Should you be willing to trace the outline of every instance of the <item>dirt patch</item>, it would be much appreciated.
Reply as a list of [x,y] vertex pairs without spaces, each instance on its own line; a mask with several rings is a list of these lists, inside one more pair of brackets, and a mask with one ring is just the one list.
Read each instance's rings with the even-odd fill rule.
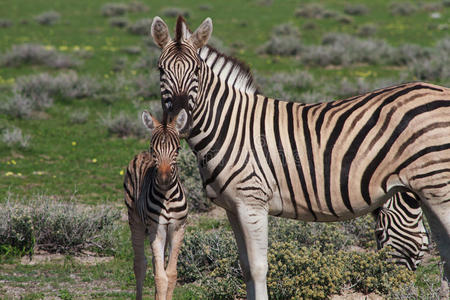
[[[26,256],[22,257],[20,263],[23,265],[31,265],[31,266],[39,264],[63,264],[67,256],[60,254],[54,254],[43,251],[36,252],[32,257]],[[72,257],[74,260],[76,262],[83,265],[91,266],[112,261],[113,257],[112,256],[108,257],[101,257],[92,252],[85,252],[81,255]]]
[[329,298],[332,300],[378,300],[382,300],[385,299],[381,296],[374,293],[373,293],[366,295],[365,295],[361,293],[357,293],[349,291],[347,292],[345,292],[341,295],[333,295]]

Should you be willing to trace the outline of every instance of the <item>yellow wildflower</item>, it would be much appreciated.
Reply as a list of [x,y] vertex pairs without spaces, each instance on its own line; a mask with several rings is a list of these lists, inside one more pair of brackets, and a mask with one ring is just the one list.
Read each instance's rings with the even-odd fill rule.
[[5,176],[12,176],[15,174],[12,172],[7,172],[6,171]]
[[22,175],[20,172],[16,174],[19,176],[20,178]]
[[72,146],[76,146],[77,144],[77,142],[76,141],[72,141]]
[[95,158],[93,158],[92,161],[92,163],[97,163],[97,159]]
[[124,173],[124,171],[122,170],[118,173],[121,175],[125,174]]
[[15,165],[17,164],[15,160],[11,160],[11,162],[14,166]]

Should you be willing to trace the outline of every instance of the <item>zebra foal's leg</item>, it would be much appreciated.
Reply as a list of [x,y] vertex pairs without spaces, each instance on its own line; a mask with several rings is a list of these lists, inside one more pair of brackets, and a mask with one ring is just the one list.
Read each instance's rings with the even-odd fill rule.
[[153,254],[152,263],[153,261],[153,269],[155,281],[155,287],[156,291],[155,295],[155,299],[160,300],[165,300],[167,292],[168,286],[168,280],[167,275],[165,269],[165,247],[167,235],[167,225],[160,225],[156,223],[152,223],[150,229],[150,241]]
[[170,223],[168,232],[169,244],[169,254],[168,263],[166,268],[166,272],[168,281],[167,299],[172,299],[174,289],[176,284],[177,278],[177,262],[179,253],[184,237],[185,225],[177,226]]
[[267,257],[268,239],[268,214],[266,209],[262,208],[256,209],[254,207],[242,205],[233,212],[227,211],[227,215],[233,229],[236,238],[241,266],[246,284],[247,296],[247,300],[262,299],[268,299],[266,278],[268,267]]
[[144,243],[146,236],[144,223],[143,225],[138,216],[133,212],[129,212],[128,216],[131,233],[131,239],[132,245],[134,252],[134,271],[136,282],[136,299],[142,299],[142,295],[143,283],[145,278],[147,266],[147,261],[145,256],[144,247]]

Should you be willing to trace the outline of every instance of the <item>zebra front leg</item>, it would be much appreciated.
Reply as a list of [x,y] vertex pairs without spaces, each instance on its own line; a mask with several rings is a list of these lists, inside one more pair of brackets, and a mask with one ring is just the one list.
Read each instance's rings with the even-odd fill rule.
[[144,243],[146,235],[145,232],[145,226],[134,213],[129,213],[129,222],[131,233],[131,240],[134,252],[134,271],[136,282],[136,300],[142,300],[142,295],[143,283],[145,278],[147,266],[147,261],[145,256],[144,247]]
[[155,299],[160,300],[165,300],[167,292],[168,284],[168,280],[167,275],[165,269],[165,248],[167,233],[167,226],[153,223],[150,229],[150,241],[153,254],[152,263],[153,261],[153,270],[155,281],[155,287],[156,291],[155,295]]
[[172,299],[174,289],[176,284],[177,278],[177,262],[180,249],[181,248],[184,236],[185,224],[179,225],[169,224],[169,256],[168,263],[166,269],[166,273],[168,278],[168,282],[167,299]]
[[255,207],[249,207],[242,205],[237,208],[235,212],[227,211],[227,215],[233,229],[236,238],[241,266],[246,284],[247,296],[247,300],[252,300],[256,299],[260,300],[268,299],[266,278],[268,267],[267,259],[268,237],[268,215],[267,210],[263,208],[255,209]]

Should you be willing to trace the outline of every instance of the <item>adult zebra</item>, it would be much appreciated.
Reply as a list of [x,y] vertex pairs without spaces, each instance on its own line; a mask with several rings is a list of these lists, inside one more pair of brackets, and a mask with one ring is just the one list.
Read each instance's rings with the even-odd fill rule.
[[391,255],[394,262],[398,264],[404,265],[411,270],[416,270],[424,255],[429,249],[429,237],[426,229],[423,223],[422,210],[419,202],[414,194],[407,192],[400,192],[395,194],[381,207],[372,212],[376,222],[376,231],[375,231],[378,250],[388,245],[392,247]]
[[171,40],[167,26],[159,17],[154,17],[151,32],[155,42],[162,50],[158,65],[160,70],[162,100],[168,113],[175,113],[183,107],[188,111],[187,142],[197,155],[203,183],[208,197],[226,210],[237,240],[241,265],[246,283],[248,299],[267,299],[266,279],[267,267],[267,214],[309,221],[334,221],[354,218],[374,210],[399,191],[411,191],[419,196],[444,261],[446,275],[450,278],[450,184],[450,93],[450,89],[426,83],[411,83],[394,86],[344,100],[308,105],[271,99],[259,94],[248,71],[235,61],[205,46],[212,32],[212,21],[208,17],[194,33],[190,34],[183,20],[178,18],[175,39]]

